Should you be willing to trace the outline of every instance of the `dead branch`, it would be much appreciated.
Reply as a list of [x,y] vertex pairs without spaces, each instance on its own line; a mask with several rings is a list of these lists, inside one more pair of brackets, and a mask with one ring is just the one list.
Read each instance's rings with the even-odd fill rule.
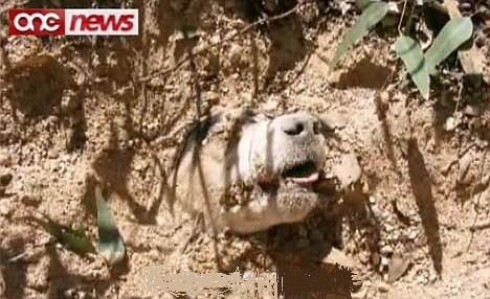
[[469,226],[469,230],[472,232],[478,231],[480,230],[489,229],[490,227],[490,221],[486,221],[488,222],[484,222],[476,224]]
[[[478,227],[485,227],[480,224],[476,224],[476,223],[478,216],[477,214],[474,219],[473,223],[469,228],[471,233],[470,238],[470,239],[467,246],[467,250],[469,250],[473,240],[474,234]],[[483,160],[481,164],[480,171],[480,182],[483,181],[484,171],[484,166],[486,162],[488,150],[486,149],[484,152],[483,156]],[[472,199],[474,195],[475,190],[475,186],[472,187],[470,194],[470,199]],[[477,207],[480,202],[481,197],[483,193],[479,193],[478,198],[476,203]],[[488,217],[488,212],[487,215]],[[474,227],[473,229],[471,228]],[[484,228],[479,228],[482,229]]]
[[226,42],[233,40],[233,39],[246,33],[250,30],[260,25],[276,21],[285,18],[298,11],[306,3],[302,3],[297,5],[291,9],[281,14],[267,18],[259,20],[248,25],[239,31],[224,38],[223,39],[213,43],[211,43],[205,47],[196,51],[191,51],[173,66],[169,68],[162,70],[157,71],[150,74],[139,79],[140,82],[147,82],[157,76],[165,75],[174,71],[178,69],[188,62],[194,57],[203,53],[214,47],[219,46]]

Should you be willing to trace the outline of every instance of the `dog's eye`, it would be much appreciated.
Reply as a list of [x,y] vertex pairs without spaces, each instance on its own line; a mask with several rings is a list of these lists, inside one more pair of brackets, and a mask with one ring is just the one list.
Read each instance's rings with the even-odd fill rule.
[[264,112],[263,117],[268,120],[272,120],[274,117],[274,115],[270,113],[265,113]]
[[265,114],[258,114],[253,117],[253,123],[257,123],[258,122],[272,120],[273,118],[273,116]]

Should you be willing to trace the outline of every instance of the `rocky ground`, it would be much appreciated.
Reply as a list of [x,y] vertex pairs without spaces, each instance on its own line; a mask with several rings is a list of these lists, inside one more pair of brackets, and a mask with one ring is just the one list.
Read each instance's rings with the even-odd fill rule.
[[[324,171],[351,181],[341,199],[338,217],[342,234],[334,241],[329,239],[336,226],[325,221],[283,229],[275,245],[299,251],[335,244],[356,270],[363,283],[351,296],[359,298],[490,298],[490,230],[486,228],[490,208],[488,147],[490,123],[488,79],[490,75],[488,60],[484,67],[485,84],[466,89],[457,62],[448,63],[446,78],[434,86],[429,100],[423,100],[412,86],[402,86],[401,65],[391,47],[397,35],[389,30],[370,35],[349,54],[335,72],[329,72],[328,62],[357,13],[350,2],[320,1],[305,4],[301,1],[210,1],[134,1],[126,4],[140,9],[141,35],[135,38],[61,38],[47,39],[7,37],[6,10],[18,4],[9,0],[0,3],[0,80],[0,297],[16,298],[161,298],[144,287],[144,268],[155,264],[169,271],[192,270],[199,271],[214,270],[213,242],[204,235],[195,237],[193,223],[173,223],[165,212],[166,196],[165,182],[176,145],[181,142],[183,132],[199,110],[203,113],[232,105],[253,105],[262,111],[309,110],[332,122],[338,138],[329,141],[329,160]],[[95,240],[94,182],[102,182],[110,192],[108,199],[128,251],[125,269],[110,270],[99,255],[79,256],[58,243],[37,220],[40,211],[59,223],[85,229]],[[486,58],[490,52],[490,8],[484,0],[461,3],[464,14],[471,12],[475,26],[475,46]],[[249,250],[253,243],[223,237],[219,249],[224,260],[232,261],[235,254]],[[277,20],[246,27],[261,18],[286,12],[299,3],[302,7]],[[30,0],[21,5],[55,7],[60,1]],[[197,35],[192,40],[184,39],[180,30],[184,25]],[[92,1],[68,1],[70,7],[89,7]],[[109,7],[118,7],[121,3],[103,3]],[[188,52],[198,53],[188,60]]]

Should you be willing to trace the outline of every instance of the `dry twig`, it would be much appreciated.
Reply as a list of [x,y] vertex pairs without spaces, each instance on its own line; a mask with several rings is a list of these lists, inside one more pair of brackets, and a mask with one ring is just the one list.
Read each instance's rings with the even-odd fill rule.
[[488,229],[490,228],[490,221],[480,223],[471,225],[469,228],[470,231],[473,232],[481,230]]
[[226,37],[219,41],[210,44],[203,48],[196,51],[190,51],[190,53],[177,62],[174,66],[163,70],[159,70],[148,75],[139,79],[140,82],[147,82],[157,76],[161,75],[165,75],[174,71],[178,69],[198,55],[204,53],[210,49],[219,46],[224,43],[244,34],[253,28],[263,24],[273,22],[285,18],[298,11],[305,3],[299,4],[287,11],[278,15],[264,19],[262,19],[248,25],[239,31]]
[[[478,212],[474,219],[473,223],[470,227],[470,233],[471,231],[470,239],[467,246],[467,250],[469,250],[473,240],[474,234],[475,231],[479,229],[476,229],[482,225],[475,224],[478,218]],[[480,169],[480,182],[483,181],[484,171],[484,164],[485,166],[488,151],[487,148],[484,152],[483,159]],[[475,204],[477,208],[474,210],[477,210],[478,206],[480,203],[480,201],[482,193],[479,193],[476,204]],[[470,194],[470,199],[473,198],[475,190],[475,186],[472,187]],[[487,215],[488,217],[488,212]]]

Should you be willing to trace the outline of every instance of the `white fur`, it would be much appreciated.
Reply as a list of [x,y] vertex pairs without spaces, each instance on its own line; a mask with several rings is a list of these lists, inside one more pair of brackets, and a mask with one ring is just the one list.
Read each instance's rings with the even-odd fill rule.
[[[241,182],[252,185],[276,179],[286,168],[306,160],[313,160],[321,169],[325,160],[324,140],[322,135],[314,131],[313,125],[317,118],[307,113],[301,112],[282,116],[271,119],[264,119],[257,122],[243,125],[241,129],[240,139],[234,152],[225,157],[225,143],[223,139],[209,136],[207,141],[201,152],[201,157],[206,189],[209,195],[210,207],[206,206],[204,199],[205,192],[198,174],[197,167],[193,166],[191,151],[186,155],[179,171],[179,183],[177,192],[178,202],[185,206],[185,210],[194,214],[198,212],[203,212],[220,226],[226,226],[231,230],[238,233],[251,233],[267,229],[278,224],[302,221],[321,199],[319,195],[307,188],[293,185],[281,185],[276,192],[260,192],[255,194],[248,204],[235,206],[227,210],[219,205],[219,200],[227,186]],[[303,127],[303,131],[299,134],[293,136],[284,132],[299,122]],[[230,168],[228,179],[225,174],[225,160],[229,160]]]

